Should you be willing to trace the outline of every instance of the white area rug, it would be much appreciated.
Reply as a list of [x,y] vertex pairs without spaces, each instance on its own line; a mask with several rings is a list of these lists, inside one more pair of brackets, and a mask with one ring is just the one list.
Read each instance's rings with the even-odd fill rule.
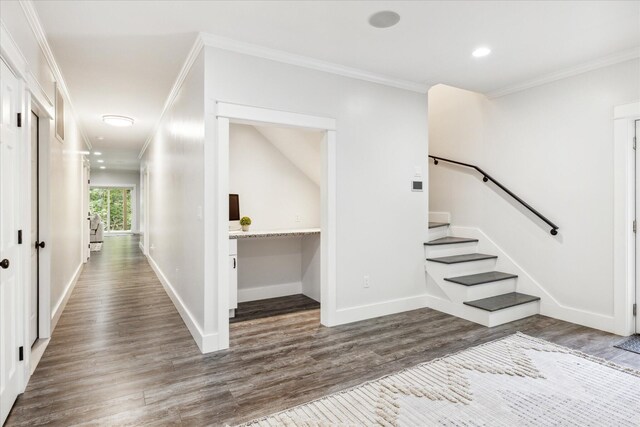
[[92,242],[94,243],[90,243],[90,251],[93,252],[101,251],[103,243],[101,242]]
[[519,333],[514,335],[410,368],[400,372],[246,424],[247,426],[499,426],[640,426],[640,372],[622,367],[594,357]]

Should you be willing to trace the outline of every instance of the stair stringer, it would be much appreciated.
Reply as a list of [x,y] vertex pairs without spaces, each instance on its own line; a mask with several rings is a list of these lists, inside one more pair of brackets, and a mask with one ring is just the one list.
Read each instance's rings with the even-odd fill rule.
[[478,251],[498,255],[497,269],[518,275],[516,291],[537,296],[541,298],[539,302],[540,309],[539,313],[546,316],[603,330],[609,330],[613,331],[614,317],[579,309],[562,304],[539,282],[527,271],[523,268],[486,234],[477,227],[450,226],[451,233],[455,235],[461,235],[479,239]]

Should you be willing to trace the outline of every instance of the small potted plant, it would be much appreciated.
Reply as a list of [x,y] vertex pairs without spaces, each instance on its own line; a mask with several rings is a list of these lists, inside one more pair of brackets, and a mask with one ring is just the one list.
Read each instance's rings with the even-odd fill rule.
[[252,222],[250,217],[245,216],[240,219],[240,224],[242,228],[242,231],[246,232],[249,231],[250,226]]

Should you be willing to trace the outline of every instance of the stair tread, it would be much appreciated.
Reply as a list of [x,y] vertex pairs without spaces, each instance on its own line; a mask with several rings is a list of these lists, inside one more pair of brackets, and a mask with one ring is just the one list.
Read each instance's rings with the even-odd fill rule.
[[509,293],[473,301],[464,302],[464,304],[470,306],[487,311],[492,312],[540,300],[540,297],[514,292]]
[[459,255],[449,256],[433,258],[427,258],[427,261],[429,261],[446,264],[452,264],[468,262],[490,259],[494,259],[498,256],[493,255],[478,253],[471,253]]
[[429,222],[428,224],[428,228],[431,229],[448,226],[450,225],[449,223],[437,222]]
[[473,286],[493,282],[505,280],[519,277],[513,274],[496,271],[491,271],[483,273],[467,275],[449,278],[445,278],[446,281],[452,282],[466,286]]
[[439,245],[467,243],[478,242],[478,239],[461,237],[447,236],[427,242],[424,244],[430,246]]

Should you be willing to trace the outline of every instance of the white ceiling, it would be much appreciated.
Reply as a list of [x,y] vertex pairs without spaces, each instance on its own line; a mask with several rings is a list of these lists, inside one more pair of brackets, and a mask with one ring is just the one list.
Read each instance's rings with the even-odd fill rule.
[[[494,92],[640,47],[640,1],[547,2],[527,1],[424,1],[281,1],[69,1],[39,0],[35,4],[50,44],[64,76],[82,125],[96,150],[102,151],[108,168],[137,168],[137,154],[152,131],[179,70],[198,32],[206,32],[389,76],[422,83],[443,83],[484,93]],[[367,19],[373,12],[392,9],[401,15],[400,24],[387,30],[368,26]],[[116,114],[134,117],[137,123],[131,128],[111,128],[101,122],[102,114]],[[471,58],[471,51],[481,45],[491,46],[493,52],[488,58]]]

